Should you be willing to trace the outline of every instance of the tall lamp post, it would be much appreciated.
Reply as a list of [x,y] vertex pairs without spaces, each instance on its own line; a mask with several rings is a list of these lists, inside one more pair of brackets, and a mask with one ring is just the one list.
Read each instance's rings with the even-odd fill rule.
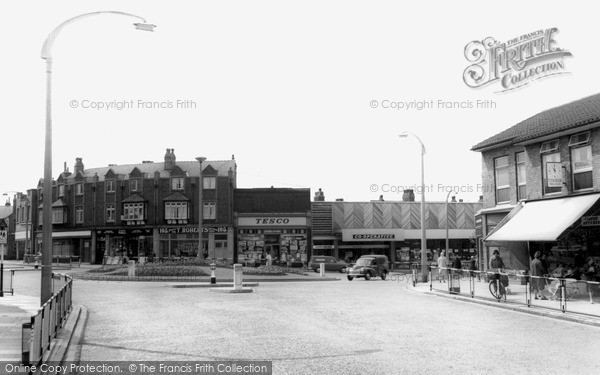
[[421,191],[420,214],[421,238],[421,282],[427,282],[427,250],[426,237],[425,214],[425,193],[424,170],[424,155],[426,154],[426,150],[424,144],[418,136],[411,132],[405,131],[398,136],[401,138],[406,138],[410,135],[417,139],[421,146]]
[[450,190],[447,195],[445,203],[446,217],[446,242],[445,244],[446,254],[449,259],[449,205],[448,200],[450,195],[453,191],[454,190]]
[[198,186],[199,190],[198,198],[199,214],[198,221],[199,239],[197,259],[201,259],[203,252],[203,219],[203,180],[202,175],[203,163],[206,159],[206,157],[197,157],[196,160],[200,163],[199,182]]
[[139,16],[128,13],[116,11],[99,11],[79,15],[67,20],[55,28],[48,36],[42,47],[41,58],[46,61],[47,86],[46,94],[47,98],[46,103],[45,151],[44,156],[44,170],[42,224],[42,263],[41,286],[41,306],[52,297],[52,130],[51,107],[51,86],[52,64],[53,60],[52,55],[52,49],[55,39],[64,27],[74,22],[87,17],[105,14],[110,14],[121,15],[136,18],[144,23],[134,23],[135,29],[146,31],[153,31],[155,26],[147,23],[145,19]]

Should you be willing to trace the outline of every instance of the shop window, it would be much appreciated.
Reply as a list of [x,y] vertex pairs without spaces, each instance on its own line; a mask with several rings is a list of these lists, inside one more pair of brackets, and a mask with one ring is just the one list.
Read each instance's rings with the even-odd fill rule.
[[203,177],[203,189],[215,189],[216,185],[216,177]]
[[216,203],[214,202],[204,202],[203,205],[203,219],[215,219],[216,217]]
[[573,186],[574,191],[589,189],[593,188],[592,171],[593,170],[592,163],[592,155],[591,146],[580,147],[571,149],[572,172]]
[[79,206],[75,207],[75,223],[78,224],[83,224],[84,220],[84,211],[82,206]]
[[188,202],[166,202],[165,205],[165,220],[188,220]]
[[171,179],[171,189],[174,190],[183,190],[184,188],[184,180],[186,180],[182,177],[176,177]]
[[140,182],[139,180],[135,179],[134,180],[130,180],[130,191],[132,192],[136,192],[140,190],[139,182]]
[[115,205],[107,205],[106,208],[106,222],[110,222],[114,224],[116,215],[115,210]]
[[116,181],[114,180],[108,180],[105,182],[106,186],[106,192],[109,193],[114,193],[116,190]]
[[526,171],[525,156],[525,152],[520,152],[516,154],[517,182],[517,199],[520,200],[526,199]]
[[144,220],[145,216],[144,215],[144,203],[125,203],[124,206],[124,220],[129,221],[135,221]]
[[496,192],[496,204],[505,203],[510,202],[509,177],[508,160],[508,156],[505,156],[494,159],[495,176]]
[[76,195],[83,195],[84,191],[83,186],[84,188],[83,183],[76,183],[75,185],[75,189]]
[[562,184],[562,170],[560,154],[558,153],[551,153],[543,155],[542,159],[543,175],[543,184],[544,194],[560,193]]

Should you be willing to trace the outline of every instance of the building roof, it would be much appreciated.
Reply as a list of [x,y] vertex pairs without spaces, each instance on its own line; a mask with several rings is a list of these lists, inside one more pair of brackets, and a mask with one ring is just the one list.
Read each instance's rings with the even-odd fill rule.
[[505,143],[509,143],[513,144],[530,140],[558,132],[574,129],[600,121],[600,94],[596,94],[566,104],[543,111],[473,146],[471,151],[480,151],[486,148],[493,148],[497,145],[499,146]]
[[13,206],[11,205],[1,205],[0,208],[0,220],[8,218],[13,212]]
[[[98,181],[103,181],[108,171],[112,170],[114,174],[118,175],[119,179],[128,179],[129,174],[136,168],[143,174],[145,178],[152,178],[157,171],[160,178],[167,178],[171,176],[170,171],[164,169],[164,162],[146,162],[144,163],[136,164],[110,165],[105,167],[93,168],[87,168],[83,171],[82,175],[85,181],[93,181],[94,176],[98,175]],[[235,176],[236,166],[235,160],[226,160],[208,161],[203,161],[203,170],[209,167],[217,171],[217,176],[228,176],[230,168]],[[199,161],[178,161],[174,164],[185,171],[188,177],[199,176]],[[64,179],[68,182],[74,182],[76,174],[70,174]],[[40,182],[42,184],[43,178]]]

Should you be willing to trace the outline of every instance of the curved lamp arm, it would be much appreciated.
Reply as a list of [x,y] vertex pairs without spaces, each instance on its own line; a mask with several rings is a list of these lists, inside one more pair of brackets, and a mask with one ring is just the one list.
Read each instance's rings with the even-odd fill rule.
[[426,154],[426,150],[424,145],[420,138],[415,134],[411,132],[407,131],[403,131],[399,136],[401,138],[405,138],[409,135],[411,135],[416,138],[419,142],[421,146],[422,150],[421,151],[422,155],[424,155]]
[[133,14],[117,11],[98,11],[79,15],[69,19],[63,22],[50,33],[47,38],[43,45],[41,53],[41,57],[47,61],[52,59],[51,51],[55,40],[58,35],[63,28],[68,25],[80,19],[85,18],[92,16],[104,14],[114,14],[132,17],[140,20],[144,23],[135,23],[136,28],[140,30],[148,31],[152,31],[156,26],[151,24],[147,24],[147,21],[143,18],[139,16]]

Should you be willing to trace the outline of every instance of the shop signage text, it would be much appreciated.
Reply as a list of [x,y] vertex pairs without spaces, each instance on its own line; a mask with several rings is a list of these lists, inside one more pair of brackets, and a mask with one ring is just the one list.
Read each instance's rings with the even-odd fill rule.
[[376,240],[383,239],[395,239],[395,235],[393,234],[354,234],[352,238],[355,239],[367,239],[371,240],[378,239]]
[[307,222],[306,217],[240,217],[238,220],[238,226],[254,226],[252,227],[261,226],[306,226]]
[[[159,230],[159,234],[190,234],[199,232],[199,227],[160,227]],[[227,227],[203,227],[203,233],[227,233]]]

